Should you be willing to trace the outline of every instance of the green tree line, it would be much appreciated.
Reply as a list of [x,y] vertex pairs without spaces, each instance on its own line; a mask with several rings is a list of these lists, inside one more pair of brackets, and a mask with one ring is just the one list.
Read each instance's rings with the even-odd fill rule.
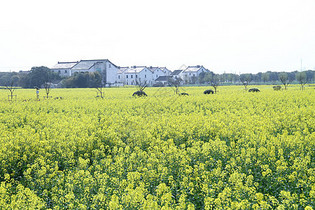
[[[0,72],[0,86],[7,86],[12,84],[19,87],[26,88],[42,87],[46,83],[58,84],[58,87],[71,88],[93,88],[100,87],[102,83],[102,79],[99,72],[88,72],[76,73],[70,77],[64,78],[44,66],[40,67],[34,67],[28,72]],[[315,70],[309,70],[300,72],[296,71],[290,72],[275,72],[269,71],[264,73],[260,72],[255,74],[236,74],[230,73],[216,74],[212,72],[202,73],[197,77],[193,77],[184,81],[187,84],[200,84],[219,85],[240,84],[246,86],[252,84],[281,84],[285,86],[292,83],[297,83],[304,85],[307,83],[314,83],[315,79]]]
[[63,78],[59,75],[48,68],[43,66],[39,67],[33,67],[28,73],[22,72],[0,72],[0,86],[10,86],[12,85],[16,87],[29,88],[40,88],[44,87],[44,84],[48,83],[55,84],[59,87],[70,88],[93,88],[100,87],[102,80],[101,76],[99,72],[89,72],[75,73],[72,77]]

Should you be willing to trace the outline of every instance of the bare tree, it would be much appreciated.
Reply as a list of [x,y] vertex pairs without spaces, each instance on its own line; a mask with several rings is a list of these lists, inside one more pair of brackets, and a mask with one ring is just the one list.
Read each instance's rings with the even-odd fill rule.
[[214,75],[216,74],[212,75],[210,82],[211,86],[214,88],[214,92],[217,93],[217,89],[220,84],[220,79],[219,75]]
[[290,83],[288,75],[286,72],[283,72],[279,74],[279,78],[282,84],[284,85],[285,89],[286,91],[287,89],[287,87],[289,84]]
[[48,100],[50,92],[51,88],[51,83],[47,82],[45,82],[44,85],[43,85],[46,93],[46,97]]
[[173,79],[175,78],[170,78],[168,81],[169,86],[173,86],[175,89],[175,94],[180,94],[179,87],[180,87],[183,80],[181,78],[177,78]]
[[14,96],[17,97],[15,96],[17,95],[13,95],[15,90],[16,90],[16,88],[14,84],[14,81],[10,81],[12,82],[8,82],[10,83],[6,85],[6,89],[10,91],[10,95],[8,96],[8,100],[11,101],[13,100]]
[[144,91],[144,90],[147,86],[147,81],[143,81],[142,83],[141,79],[137,79],[139,80],[136,80],[136,86],[138,90],[139,91],[134,92],[133,95],[134,96],[147,96],[147,95]]
[[104,98],[104,93],[103,88],[101,85],[100,87],[96,87],[97,92],[97,96],[96,97]]
[[94,86],[97,92],[97,96],[95,97],[99,97],[103,99],[104,97],[104,92],[106,75],[105,73],[96,72],[92,75],[89,76],[92,77],[93,77],[93,81],[95,86]]
[[299,82],[301,86],[301,90],[304,90],[304,87],[307,82],[307,76],[305,72],[299,72],[296,74],[296,78],[298,82]]
[[246,91],[247,89],[247,87],[252,80],[252,75],[250,74],[241,74],[240,76],[240,80],[243,85],[244,85],[245,89]]

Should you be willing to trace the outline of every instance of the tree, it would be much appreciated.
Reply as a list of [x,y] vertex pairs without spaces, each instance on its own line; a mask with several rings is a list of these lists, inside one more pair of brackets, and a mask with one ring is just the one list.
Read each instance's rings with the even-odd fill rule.
[[95,72],[90,74],[89,75],[89,86],[92,87],[96,88],[97,92],[97,97],[104,98],[104,91],[103,91],[105,83],[104,84],[104,80],[103,78],[99,72]]
[[27,74],[22,76],[24,77],[21,78],[21,86],[24,88],[32,88],[36,86],[37,87],[42,87],[45,83],[50,82],[50,83],[56,80],[59,80],[60,78],[61,77],[57,74],[53,72],[48,68],[44,66],[39,66],[41,67],[32,67],[31,71]]
[[81,73],[76,73],[72,76],[67,78],[62,81],[62,86],[68,88],[98,88],[102,87],[103,88],[105,83],[102,82],[102,78],[100,73],[98,72],[79,72]]
[[205,83],[210,84],[211,80],[214,75],[214,73],[212,72],[206,72],[204,76],[204,79]]
[[269,82],[269,75],[270,77],[269,73],[265,72],[267,73],[262,73],[261,78],[265,84],[268,80]]
[[169,86],[173,86],[175,89],[175,94],[180,94],[179,90],[179,86],[180,87],[183,80],[180,78],[170,78],[168,81]]
[[15,86],[19,86],[20,81],[20,77],[19,73],[13,72],[0,72],[0,86],[5,86],[10,85],[8,84],[12,81],[14,85]]
[[252,75],[250,74],[241,74],[240,76],[240,80],[243,85],[244,85],[245,89],[246,91],[247,89],[247,87],[252,80]]
[[304,73],[306,73],[306,79],[308,83],[310,83],[314,81],[315,77],[315,71],[309,70],[308,70]]
[[278,75],[278,74],[279,73],[275,72],[267,71],[269,72],[265,72],[269,74],[269,81],[272,81],[270,82],[274,83],[279,80]]
[[9,81],[6,86],[6,89],[10,91],[10,94],[8,98],[12,101],[14,96],[15,95],[13,95],[16,88],[14,84],[14,81]]
[[304,90],[304,87],[307,82],[307,76],[305,72],[298,72],[296,75],[296,79],[299,83],[301,86],[301,90]]
[[214,92],[217,93],[217,89],[220,84],[220,76],[215,74],[214,74],[211,79],[210,82],[211,86],[214,88]]
[[133,95],[134,96],[140,96],[138,97],[143,96],[147,96],[147,95],[144,91],[144,90],[147,86],[147,81],[141,81],[140,77],[137,81],[136,79],[136,86],[138,90],[139,91],[134,92]]
[[48,99],[49,98],[49,94],[51,89],[51,83],[47,82],[45,82],[44,85],[43,84],[46,94],[46,98]]
[[288,74],[285,72],[281,72],[279,75],[279,79],[283,85],[284,85],[285,89],[286,90],[289,83],[289,81]]
[[205,76],[205,81],[211,85],[214,89],[215,91],[213,92],[217,93],[217,89],[220,84],[220,81],[221,83],[220,75],[212,73],[207,73]]
[[88,73],[85,73],[81,72],[83,73],[78,73],[74,76],[76,76],[76,80],[74,81],[75,87],[82,88],[87,88],[88,86],[89,77]]
[[204,78],[205,79],[206,72],[201,72],[198,77],[198,80],[199,84],[204,84],[205,82]]
[[100,73],[98,72],[92,72],[88,74],[89,78],[88,85],[88,87],[93,88],[105,87],[105,82],[104,82],[102,77]]
[[196,84],[196,83],[198,79],[194,74],[191,78],[191,82],[192,84]]

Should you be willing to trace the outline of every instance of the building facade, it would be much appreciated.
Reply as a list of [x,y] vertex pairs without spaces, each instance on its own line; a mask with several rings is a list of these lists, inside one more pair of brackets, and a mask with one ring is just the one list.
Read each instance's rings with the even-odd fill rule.
[[113,85],[117,84],[117,73],[119,69],[119,67],[114,64],[107,59],[100,59],[98,60],[82,60],[74,62],[58,62],[55,66],[51,68],[51,70],[63,77],[68,77],[74,75],[75,73],[86,72],[98,72],[102,75],[103,83],[106,85]]
[[183,84],[187,83],[196,83],[201,73],[206,73],[211,71],[200,65],[194,66],[189,66],[183,70],[179,70],[171,71],[165,67],[155,67],[139,66],[121,67],[117,66],[111,62],[107,59],[100,59],[96,60],[83,60],[72,62],[59,62],[50,69],[63,77],[68,77],[81,72],[98,72],[101,74],[104,85],[109,86],[135,85],[144,83],[148,86],[152,86],[158,83],[161,84],[161,83],[166,84],[167,80],[174,79],[180,79]]

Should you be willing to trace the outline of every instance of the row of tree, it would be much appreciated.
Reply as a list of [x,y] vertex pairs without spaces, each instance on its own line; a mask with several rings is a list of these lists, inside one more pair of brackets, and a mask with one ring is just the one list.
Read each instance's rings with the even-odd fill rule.
[[[17,86],[25,88],[43,87],[45,83],[56,84],[60,87],[71,88],[96,88],[104,86],[100,72],[91,72],[77,73],[70,77],[66,78],[61,78],[58,74],[53,72],[47,67],[42,66],[40,67],[33,67],[29,73],[18,72],[0,72],[0,86]],[[197,77],[193,77],[186,81],[184,77],[183,82],[187,84],[209,84],[213,86],[233,84],[243,84],[245,87],[250,84],[283,84],[286,88],[289,83],[298,83],[303,84],[310,83],[314,83],[315,79],[315,70],[310,70],[301,72],[296,71],[292,72],[269,72],[253,74],[234,74],[228,73],[220,74],[216,74],[212,72],[206,73],[202,73]]]
[[66,78],[62,78],[56,73],[55,73],[48,68],[43,66],[39,67],[33,67],[30,72],[26,73],[22,72],[16,73],[18,72],[0,72],[0,86],[10,86],[26,88],[44,88],[45,84],[58,84],[59,87],[72,88],[94,88],[102,86],[102,78],[99,72],[87,72],[74,74],[73,76]]
[[45,83],[55,83],[61,81],[62,79],[59,75],[53,72],[48,68],[43,66],[39,67],[33,67],[30,72],[26,73],[20,72],[19,73],[15,72],[1,72],[0,75],[0,86],[16,86],[24,88],[30,88],[43,87]]
[[275,84],[282,83],[283,77],[287,78],[287,79],[290,83],[294,82],[298,83],[299,82],[298,78],[302,75],[305,79],[307,83],[313,83],[315,80],[315,71],[313,70],[306,70],[308,71],[297,72],[299,71],[287,72],[273,72],[269,71],[264,73],[250,74],[252,73],[246,74],[235,74],[231,73],[215,74],[213,72],[207,73],[201,73],[199,76],[186,81],[184,80],[186,83],[195,84],[205,84],[209,83],[209,81],[213,80],[213,76],[215,75],[217,80],[218,80],[223,84],[236,84],[243,83],[244,80],[251,83],[260,84]]

